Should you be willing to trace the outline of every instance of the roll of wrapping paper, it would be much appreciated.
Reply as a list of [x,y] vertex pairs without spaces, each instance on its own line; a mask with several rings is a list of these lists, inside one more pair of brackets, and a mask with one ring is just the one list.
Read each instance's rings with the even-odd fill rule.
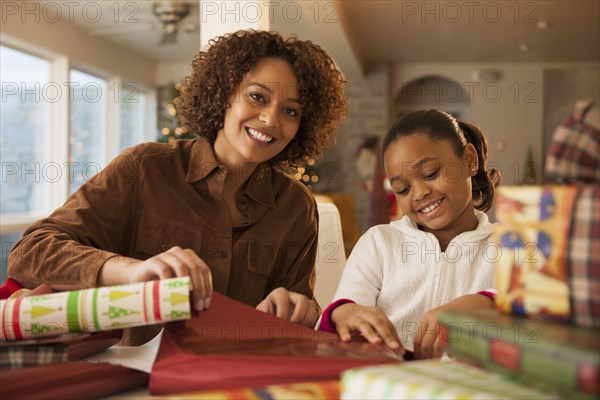
[[186,319],[191,316],[190,299],[191,284],[189,277],[184,277],[123,285],[54,293],[43,295],[1,300],[0,305],[2,330],[1,328],[1,341],[15,341],[89,332],[136,327]]

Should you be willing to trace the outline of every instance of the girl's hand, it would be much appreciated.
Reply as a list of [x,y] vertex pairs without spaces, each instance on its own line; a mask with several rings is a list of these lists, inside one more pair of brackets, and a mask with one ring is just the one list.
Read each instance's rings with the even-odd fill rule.
[[301,324],[313,328],[319,315],[317,303],[306,296],[299,293],[289,291],[282,287],[273,290],[256,308],[261,311],[275,315],[280,318],[289,320],[292,322]]
[[142,282],[157,279],[163,279],[190,276],[192,284],[192,304],[196,310],[201,311],[209,307],[212,296],[212,277],[211,270],[203,260],[191,249],[185,249],[175,246],[169,250],[143,261],[128,258],[116,257],[105,262],[100,271],[98,285],[104,286],[127,283]]
[[394,326],[384,312],[375,307],[367,307],[352,303],[349,303],[338,306],[331,314],[331,318],[336,327],[337,331],[343,342],[347,342],[351,340],[351,333],[358,332],[372,344],[377,344],[384,343],[393,350],[404,352],[396,330]]
[[489,308],[493,307],[493,301],[486,296],[478,294],[468,294],[460,297],[446,304],[428,311],[423,317],[416,332],[414,342],[414,355],[416,359],[433,358],[438,358],[442,356],[446,349],[446,345],[445,341],[440,340],[440,326],[438,320],[440,312],[453,310],[457,311]]

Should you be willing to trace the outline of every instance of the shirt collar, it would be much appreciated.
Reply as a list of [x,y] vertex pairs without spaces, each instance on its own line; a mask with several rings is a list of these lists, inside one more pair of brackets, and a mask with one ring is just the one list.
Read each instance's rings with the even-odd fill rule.
[[206,139],[200,138],[195,141],[192,147],[185,181],[187,183],[191,183],[199,181],[205,178],[214,170],[220,167],[220,164],[217,159],[212,146]]
[[242,191],[246,195],[251,198],[256,202],[270,208],[275,208],[275,197],[273,187],[273,169],[267,161],[258,165],[249,178],[248,181]]
[[[186,177],[186,182],[191,183],[203,180],[215,170],[222,166],[217,159],[212,145],[205,139],[199,137],[192,147]],[[249,178],[242,192],[256,202],[270,208],[275,208],[275,197],[273,187],[273,170],[269,162],[265,162],[258,165]]]

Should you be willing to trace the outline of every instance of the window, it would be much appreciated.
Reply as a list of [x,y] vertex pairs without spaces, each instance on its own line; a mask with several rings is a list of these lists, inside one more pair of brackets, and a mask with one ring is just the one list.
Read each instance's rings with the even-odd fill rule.
[[147,96],[134,82],[126,82],[121,86],[120,97],[120,112],[121,116],[120,131],[120,139],[119,148],[121,151],[126,148],[147,140],[146,116],[148,107]]
[[0,152],[2,168],[0,199],[0,213],[5,214],[25,213],[48,210],[47,194],[49,184],[57,179],[55,166],[50,163],[49,143],[50,137],[51,103],[57,98],[56,85],[50,82],[51,66],[49,61],[0,45],[1,92],[0,115]]
[[69,193],[76,191],[82,184],[100,171],[105,164],[106,126],[106,111],[109,94],[106,80],[77,70],[70,70],[70,84],[71,96],[69,152]]
[[46,216],[54,209],[63,204],[69,194],[74,192],[86,181],[94,176],[125,148],[141,142],[154,140],[156,136],[156,93],[141,87],[136,81],[123,81],[120,77],[91,73],[87,66],[71,66],[68,57],[46,52],[42,49],[4,39],[0,48],[1,87],[0,94],[0,158],[2,170],[0,193],[0,235],[20,232],[36,220]]

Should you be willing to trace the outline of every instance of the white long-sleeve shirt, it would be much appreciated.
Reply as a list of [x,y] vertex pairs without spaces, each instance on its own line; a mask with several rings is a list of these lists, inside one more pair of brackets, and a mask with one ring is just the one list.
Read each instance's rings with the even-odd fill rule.
[[406,216],[389,224],[372,227],[360,239],[355,246],[348,260],[333,301],[344,298],[350,299],[361,305],[380,308],[389,318],[396,328],[405,349],[413,350],[413,342],[418,324],[426,312],[465,294],[471,294],[494,287],[494,262],[498,255],[498,248],[492,241],[493,226],[483,212],[475,211],[479,222],[476,230],[463,233],[452,239],[445,252],[441,252],[438,240],[432,233],[422,231]]

